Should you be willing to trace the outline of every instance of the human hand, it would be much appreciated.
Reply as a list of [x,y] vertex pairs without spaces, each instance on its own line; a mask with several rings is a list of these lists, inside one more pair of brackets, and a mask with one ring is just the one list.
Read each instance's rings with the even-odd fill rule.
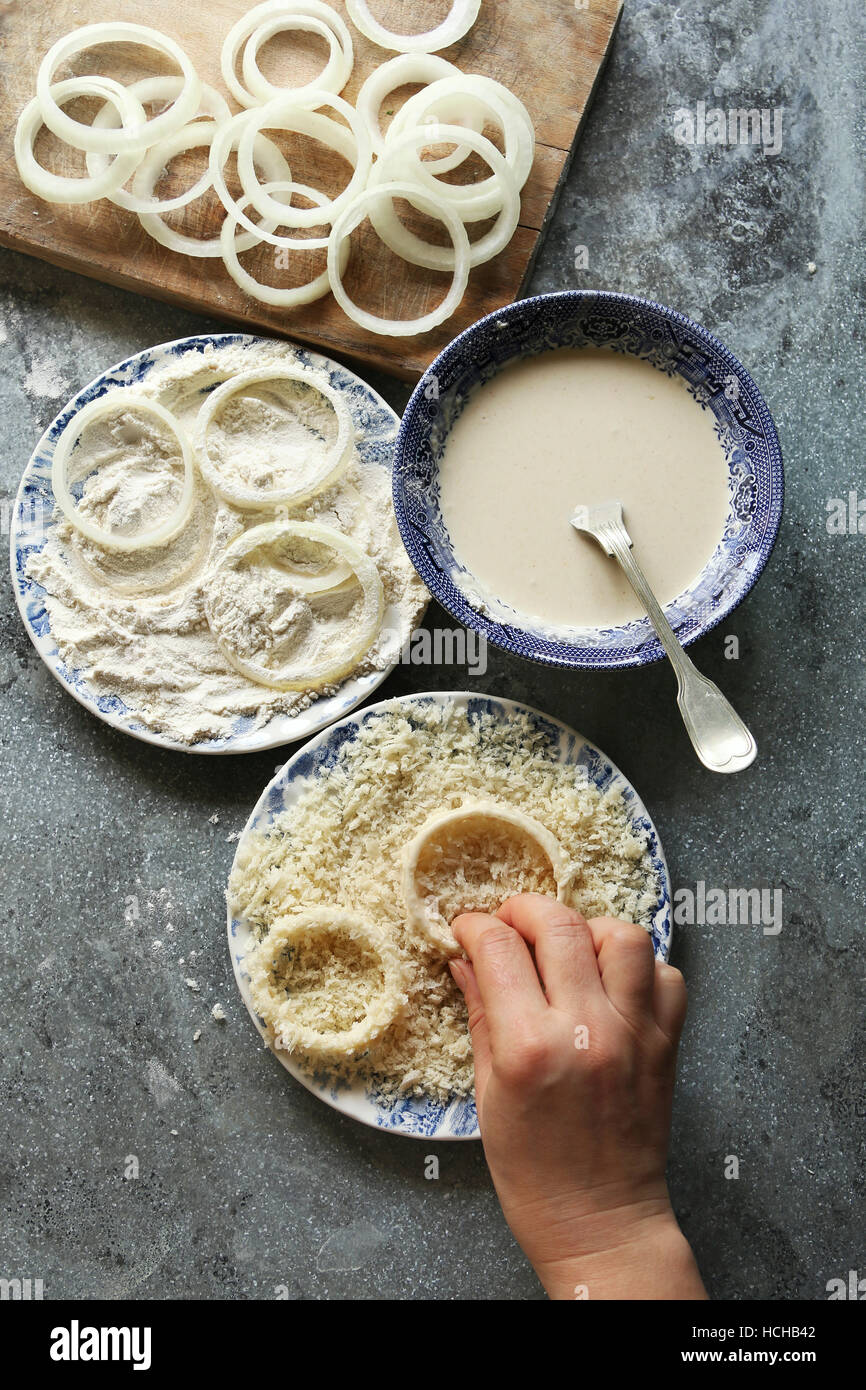
[[522,895],[508,900],[495,916],[471,912],[455,919],[453,933],[470,959],[452,961],[452,972],[466,999],[474,1049],[479,1122],[487,1160],[506,1218],[551,1298],[706,1298],[695,1261],[673,1214],[664,1178],[677,1047],[686,1012],[686,990],[680,971],[654,960],[651,941],[643,928],[604,917],[588,921],[577,912],[541,895]]

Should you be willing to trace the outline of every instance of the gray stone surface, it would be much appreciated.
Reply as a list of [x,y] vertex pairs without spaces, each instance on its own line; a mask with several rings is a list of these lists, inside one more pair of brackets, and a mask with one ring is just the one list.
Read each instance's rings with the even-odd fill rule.
[[[642,292],[688,312],[718,332],[753,371],[776,416],[787,464],[787,509],[774,559],[747,604],[693,650],[702,668],[721,682],[757,734],[761,759],[747,776],[715,780],[693,760],[676,713],[669,670],[564,676],[495,654],[480,687],[532,702],[571,722],[607,750],[642,792],[661,830],[675,884],[782,888],[785,924],[777,937],[750,926],[682,927],[674,951],[692,990],[676,1103],[670,1178],[674,1201],[714,1297],[822,1298],[827,1280],[866,1265],[862,1218],[864,1187],[862,828],[864,536],[828,536],[825,501],[862,485],[864,138],[864,32],[861,0],[732,0],[686,5],[631,0],[532,288],[595,286]],[[239,829],[279,755],[214,760],[165,754],[105,728],[69,699],[41,664],[23,631],[6,584],[2,594],[3,892],[1,1274],[43,1278],[46,1296],[269,1297],[284,1283],[294,1298],[539,1298],[540,1288],[500,1217],[479,1145],[431,1146],[371,1132],[327,1110],[263,1054],[233,985],[225,942],[222,890]],[[4,253],[0,361],[0,491],[10,498],[36,438],[70,393],[110,363],[153,343],[222,326]],[[676,145],[672,112],[703,99],[724,107],[784,107],[782,152]],[[460,668],[422,674],[426,685],[466,686]],[[418,673],[402,670],[383,693],[413,689]],[[441,1180],[424,1181],[423,1156],[439,1152]],[[399,410],[407,396],[400,384],[375,382]],[[739,661],[724,660],[726,634],[740,638]],[[127,1155],[140,1161],[138,1181],[123,1179]],[[739,1157],[739,1180],[724,1177],[726,1155]],[[574,269],[575,246],[587,246],[589,269]],[[216,1000],[226,1008],[224,1025],[209,1018]]]

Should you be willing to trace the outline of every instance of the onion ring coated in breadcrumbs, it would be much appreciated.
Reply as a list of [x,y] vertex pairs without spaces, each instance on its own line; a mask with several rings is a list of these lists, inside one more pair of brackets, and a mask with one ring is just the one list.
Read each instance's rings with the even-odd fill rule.
[[[245,958],[244,967],[250,977],[250,994],[254,1008],[269,1028],[275,1048],[329,1061],[351,1059],[379,1040],[408,1002],[403,986],[403,972],[399,952],[391,937],[360,913],[340,907],[316,907],[276,919],[258,946]],[[364,1004],[364,1014],[349,1026],[328,1031],[321,1021],[316,1027],[304,1021],[302,991],[292,995],[279,980],[279,961],[287,952],[321,948],[323,966],[328,962],[327,936],[339,936],[374,960],[381,978]],[[341,991],[333,987],[329,992],[332,997]],[[313,1012],[322,1014],[318,1002]]]
[[[445,862],[445,844],[450,833],[476,834],[486,841],[491,831],[505,831],[523,839],[536,849],[548,863],[558,900],[562,902],[569,877],[569,861],[558,839],[537,820],[511,805],[488,801],[472,801],[452,810],[438,812],[428,818],[405,848],[402,875],[403,894],[410,922],[419,928],[433,945],[450,957],[461,952],[438,897],[424,895],[417,884],[419,865],[426,852],[432,852],[434,861]],[[480,903],[466,901],[460,910],[485,910]],[[501,895],[502,901],[513,891],[506,887]]]

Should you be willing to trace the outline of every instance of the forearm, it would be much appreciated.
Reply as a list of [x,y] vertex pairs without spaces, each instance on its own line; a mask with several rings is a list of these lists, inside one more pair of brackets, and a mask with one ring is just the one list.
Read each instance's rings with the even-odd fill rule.
[[538,1276],[551,1300],[705,1300],[707,1296],[692,1252],[672,1213],[654,1215],[617,1231],[609,1231],[595,1249],[581,1248],[577,1254],[535,1265]]

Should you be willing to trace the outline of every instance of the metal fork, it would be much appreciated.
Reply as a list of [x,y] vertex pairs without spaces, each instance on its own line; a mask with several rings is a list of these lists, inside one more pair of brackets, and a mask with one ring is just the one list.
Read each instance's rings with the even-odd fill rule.
[[644,574],[632,553],[632,542],[623,521],[621,501],[613,501],[595,506],[577,506],[570,523],[577,529],[592,536],[607,554],[618,561],[637,596],[644,606],[677,676],[678,686],[677,702],[688,734],[700,761],[711,771],[728,774],[745,769],[754,761],[757,751],[755,740],[742,720],[716,685],[698,671],[683,649],[666,618]]

